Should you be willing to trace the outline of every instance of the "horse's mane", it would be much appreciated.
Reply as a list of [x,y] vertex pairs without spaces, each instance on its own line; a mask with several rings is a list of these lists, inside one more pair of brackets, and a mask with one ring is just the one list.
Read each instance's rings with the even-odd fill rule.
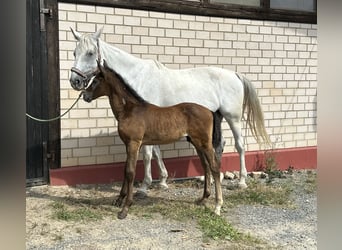
[[108,70],[117,77],[122,84],[122,86],[120,86],[123,90],[123,91],[128,93],[130,95],[136,100],[133,100],[143,104],[149,103],[144,99],[129,85],[127,83],[122,77],[122,76],[109,67],[108,66],[106,62],[104,60],[104,66],[105,70]]

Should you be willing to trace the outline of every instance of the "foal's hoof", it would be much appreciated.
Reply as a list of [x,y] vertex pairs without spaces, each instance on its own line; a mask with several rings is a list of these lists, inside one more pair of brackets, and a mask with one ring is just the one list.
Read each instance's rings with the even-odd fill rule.
[[197,205],[202,206],[206,206],[206,199],[201,198],[201,199],[196,200],[195,203]]
[[128,212],[126,211],[120,211],[117,216],[118,219],[123,219],[127,217]]

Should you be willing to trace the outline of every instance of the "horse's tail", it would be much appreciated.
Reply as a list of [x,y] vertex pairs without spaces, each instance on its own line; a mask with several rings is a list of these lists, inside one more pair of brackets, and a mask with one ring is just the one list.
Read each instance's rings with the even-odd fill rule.
[[223,117],[221,113],[218,111],[214,112],[216,113],[213,112],[213,126],[212,143],[215,150],[216,154],[219,158],[221,160],[222,155],[225,142],[223,141],[222,132],[221,126]]
[[262,139],[265,144],[271,146],[272,144],[269,136],[266,130],[264,123],[264,118],[262,109],[255,89],[250,81],[245,77],[237,74],[237,75],[243,83],[244,89],[243,112],[243,114],[246,109],[247,113],[247,118],[246,120],[252,132],[253,137],[254,136],[258,143],[260,143]]

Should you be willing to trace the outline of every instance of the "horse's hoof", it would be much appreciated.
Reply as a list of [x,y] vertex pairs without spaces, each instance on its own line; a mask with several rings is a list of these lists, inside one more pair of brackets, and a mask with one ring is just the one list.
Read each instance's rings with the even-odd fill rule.
[[140,189],[134,194],[134,198],[141,199],[146,199],[144,198],[148,197],[148,195],[146,191],[147,190],[142,190]]
[[239,182],[238,185],[239,190],[240,189],[244,189],[248,187],[246,183],[244,182]]
[[160,189],[165,190],[169,189],[168,188],[168,185],[165,183],[159,183],[159,185],[158,185]]
[[119,219],[123,219],[127,217],[127,212],[126,211],[122,211],[118,213],[117,218]]
[[220,216],[220,208],[215,208],[215,209],[214,213],[219,216]]

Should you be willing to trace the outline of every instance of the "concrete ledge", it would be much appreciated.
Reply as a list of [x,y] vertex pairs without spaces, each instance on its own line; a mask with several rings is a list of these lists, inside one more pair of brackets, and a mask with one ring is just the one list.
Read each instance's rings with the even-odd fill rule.
[[[125,163],[109,163],[111,164],[92,165],[80,166],[64,167],[57,169],[50,169],[50,185],[63,185],[90,184],[102,184],[123,181],[124,167]],[[279,169],[283,170],[288,169],[290,165],[295,169],[315,169],[317,166],[317,146],[312,147],[308,147],[280,149],[269,151],[275,159],[278,164]],[[163,159],[169,174],[169,178],[178,178],[191,177],[203,175],[203,171],[198,156],[184,157]],[[264,161],[265,155],[265,151],[250,151],[246,153],[246,164],[248,172],[260,169]],[[238,153],[227,153],[222,156],[221,172],[239,170],[239,157]],[[143,162],[138,160],[136,175],[136,180],[142,180],[144,176]],[[153,179],[158,179],[159,175],[156,161],[152,161],[152,173]]]

